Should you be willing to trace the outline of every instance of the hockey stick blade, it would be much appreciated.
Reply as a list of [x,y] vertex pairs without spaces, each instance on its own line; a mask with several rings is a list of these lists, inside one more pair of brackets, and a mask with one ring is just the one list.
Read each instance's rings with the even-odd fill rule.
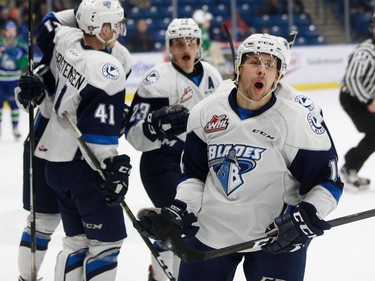
[[[259,247],[272,242],[275,237],[263,237],[258,239],[252,240],[218,249],[205,252],[197,250],[187,244],[178,232],[172,222],[162,215],[158,213],[153,221],[153,227],[159,238],[171,245],[173,252],[183,260],[183,261],[188,263],[204,261],[210,259],[234,253],[240,251],[257,247]],[[375,216],[375,208],[370,210],[345,216],[328,221],[329,224],[334,227],[369,218]]]

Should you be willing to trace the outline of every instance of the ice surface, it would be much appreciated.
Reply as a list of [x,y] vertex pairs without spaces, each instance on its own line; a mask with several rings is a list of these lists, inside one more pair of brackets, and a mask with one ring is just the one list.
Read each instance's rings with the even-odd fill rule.
[[[375,264],[373,251],[375,251],[375,217],[365,220],[337,227],[327,231],[325,235],[317,238],[312,242],[308,253],[308,260],[305,281],[329,281],[338,280],[342,281],[375,280]],[[17,264],[17,255],[20,236],[25,224],[28,212],[22,209],[22,141],[15,142],[11,133],[9,115],[9,110],[3,110],[2,134],[0,141],[0,195],[0,254],[0,281],[6,281],[17,280],[18,273]],[[346,114],[339,105],[338,96],[338,89],[306,92],[313,100],[323,108],[326,122],[330,130],[340,157],[339,166],[343,164],[343,156],[347,150],[356,144],[361,137]],[[150,256],[149,252],[145,244],[126,217],[128,236],[124,243],[119,259],[117,280],[146,281]],[[375,208],[375,158],[374,154],[366,163],[360,174],[372,179],[372,186],[369,190],[360,192],[344,192],[338,208],[328,217],[330,219]],[[130,181],[130,188],[126,198],[127,203],[135,214],[142,207],[152,206],[147,196],[140,181],[138,168],[140,153],[131,148],[123,139],[120,146],[120,151],[129,154],[132,159],[133,170]],[[62,245],[63,232],[61,224],[53,236],[44,264],[40,272],[40,276],[47,281],[53,280],[55,258]],[[28,134],[28,116],[25,112],[21,116],[20,128],[23,138]],[[241,281],[245,280],[240,266],[236,273],[235,281]]]

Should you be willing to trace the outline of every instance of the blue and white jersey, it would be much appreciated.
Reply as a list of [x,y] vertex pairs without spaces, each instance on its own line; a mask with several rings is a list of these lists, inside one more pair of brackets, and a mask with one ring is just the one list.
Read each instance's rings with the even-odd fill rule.
[[54,162],[65,162],[80,158],[82,153],[88,163],[95,169],[83,149],[78,150],[78,142],[75,135],[63,117],[63,113],[67,112],[76,124],[100,161],[108,157],[117,155],[118,139],[122,126],[125,95],[125,82],[126,78],[122,64],[111,55],[103,51],[98,51],[85,46],[83,42],[83,33],[78,29],[63,26],[57,29],[53,42],[54,46],[50,66],[56,81],[56,92],[53,103],[53,109],[50,120],[35,152],[35,156]]
[[160,64],[156,66],[149,72],[141,83],[136,93],[131,106],[131,117],[125,133],[128,141],[132,144],[134,148],[140,151],[149,151],[159,149],[168,154],[180,154],[182,150],[186,134],[184,133],[178,136],[163,139],[151,140],[147,138],[143,131],[143,124],[147,114],[162,107],[177,104],[181,104],[190,110],[194,105],[214,92],[222,80],[220,73],[212,66],[203,61],[199,61],[194,68],[200,68],[202,74],[195,77],[191,77],[180,70],[171,62]]
[[197,104],[191,111],[188,122],[187,135],[182,159],[183,181],[178,185],[176,198],[186,202],[189,210],[197,215],[199,230],[196,236],[203,243],[215,249],[263,237],[266,228],[277,217],[302,201],[306,201],[316,206],[319,218],[324,218],[336,207],[342,192],[343,185],[337,171],[337,153],[325,125],[320,123],[311,112],[291,101],[272,95],[271,101],[261,109],[252,111],[242,110],[237,107],[236,98],[236,89],[223,89]]

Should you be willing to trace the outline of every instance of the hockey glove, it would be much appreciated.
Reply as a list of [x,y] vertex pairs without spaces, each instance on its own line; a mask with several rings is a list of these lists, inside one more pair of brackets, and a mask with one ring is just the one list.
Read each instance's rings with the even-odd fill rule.
[[37,74],[29,75],[31,74],[23,74],[20,78],[17,86],[14,91],[14,92],[18,99],[21,104],[26,108],[30,105],[34,107],[38,105],[42,102],[46,95],[45,90],[43,86],[42,78]]
[[103,193],[109,205],[113,206],[121,204],[124,200],[126,192],[127,194],[129,177],[131,169],[130,158],[126,155],[119,155],[114,157],[108,158],[103,161],[104,166],[105,164],[106,179],[104,183],[101,187]]
[[143,209],[142,209],[138,212],[137,217],[140,220],[137,222],[133,222],[133,225],[139,233],[143,236],[148,237],[155,240],[159,240],[159,239],[156,235],[152,226],[152,223],[154,218],[156,214],[160,214],[162,209],[158,208],[145,208]]
[[164,138],[170,136],[175,136],[185,132],[186,130],[188,117],[189,115],[189,110],[182,105],[176,104],[169,107],[165,106],[155,111],[148,113],[148,114],[143,125],[143,130],[147,138],[149,138],[152,142],[159,138]]
[[152,209],[145,209],[141,210],[138,214],[139,219],[139,226],[134,225],[137,230],[143,235],[153,239],[159,239],[156,235],[152,226],[153,219],[155,215],[160,213],[171,221],[175,226],[179,232],[183,237],[192,236],[196,234],[199,229],[198,226],[191,225],[198,220],[193,213],[189,213],[186,209],[188,205],[182,201],[175,199],[171,206],[160,209],[156,208]]
[[294,208],[291,212],[277,217],[273,223],[266,229],[267,236],[273,236],[277,234],[275,241],[262,247],[263,250],[270,253],[275,253],[292,252],[304,247],[307,242],[318,236],[323,235],[324,231],[331,228],[330,224],[323,220],[319,219],[316,213],[316,208],[311,204],[307,202],[302,202]]

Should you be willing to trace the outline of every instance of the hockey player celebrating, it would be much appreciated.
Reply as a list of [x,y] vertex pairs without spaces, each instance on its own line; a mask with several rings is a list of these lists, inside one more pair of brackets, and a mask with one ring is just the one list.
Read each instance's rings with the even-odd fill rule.
[[[153,204],[157,207],[165,207],[170,205],[176,193],[176,187],[180,179],[180,160],[185,138],[186,123],[190,109],[201,100],[213,93],[222,80],[218,71],[211,65],[201,60],[202,42],[201,28],[191,18],[183,19],[176,18],[170,23],[166,31],[165,36],[167,53],[171,61],[155,66],[146,76],[138,88],[131,106],[131,118],[125,134],[128,141],[138,150],[143,151],[140,162],[140,173],[142,182],[147,193]],[[149,280],[155,280],[159,281],[166,280],[166,276],[152,256],[152,265]],[[164,244],[156,242],[155,246],[161,251],[161,256],[171,270],[171,264],[167,261],[172,259],[172,254]]]
[[[343,185],[337,173],[337,153],[324,123],[319,122],[309,111],[297,104],[277,96],[274,92],[281,77],[286,71],[291,57],[289,45],[284,38],[263,34],[253,34],[239,45],[235,63],[235,89],[219,91],[198,104],[191,110],[187,127],[187,135],[182,159],[183,181],[178,185],[175,199],[172,205],[161,209],[162,214],[169,218],[183,234],[188,235],[187,243],[198,250],[207,251],[263,237],[264,233],[275,238],[271,244],[197,263],[181,262],[178,281],[204,280],[221,281],[233,280],[237,265],[244,259],[243,268],[247,280],[284,280],[303,281],[307,249],[311,239],[324,233],[330,226],[324,219],[337,205],[342,192]],[[145,223],[152,221],[155,212],[145,214],[141,220]],[[155,235],[150,227],[149,235]],[[193,216],[198,220],[195,224]]]
[[[37,274],[41,266],[44,257],[47,251],[51,236],[60,222],[60,217],[56,193],[52,189],[46,182],[44,172],[45,160],[34,156],[33,167],[33,173],[35,196],[36,199],[34,203],[36,231],[36,259],[35,270]],[[36,117],[34,138],[37,145],[50,117],[50,108],[53,103],[53,99],[55,80],[50,71],[45,67],[40,66],[33,71],[38,74],[33,76],[26,74],[21,77],[16,94],[21,107],[26,109],[31,101],[34,106],[41,104]],[[76,20],[73,9],[69,9],[61,12],[49,12],[43,19],[39,27],[38,34],[39,43],[41,50],[48,50],[55,34],[55,29],[57,29],[62,25],[77,27]],[[30,231],[30,218],[28,215],[27,224],[22,234],[18,256],[18,262],[20,275],[19,280],[32,280],[31,264]],[[29,159],[29,139],[27,138],[24,144],[24,173],[23,196],[23,205],[25,210],[30,210]],[[116,41],[111,54],[119,60],[123,66],[126,76],[130,74],[131,59],[129,51]],[[50,89],[45,99],[46,94],[43,89]]]
[[[125,73],[122,63],[110,54],[116,44],[118,35],[125,31],[123,23],[124,11],[118,1],[83,1],[78,8],[76,18],[80,30],[75,28],[61,27],[55,22],[55,34],[52,42],[49,35],[42,38],[41,44],[52,48],[44,48],[43,57],[52,59],[51,69],[57,81],[56,90],[51,118],[37,146],[35,156],[46,160],[46,183],[55,190],[58,196],[60,211],[66,236],[64,240],[63,249],[58,256],[56,267],[56,280],[115,280],[118,254],[126,233],[122,208],[118,206],[123,200],[128,188],[128,179],[131,167],[128,155],[117,155],[118,137],[122,129],[125,92]],[[79,147],[75,136],[62,116],[65,112],[70,115],[95,153],[107,175],[104,182],[87,156]]]

